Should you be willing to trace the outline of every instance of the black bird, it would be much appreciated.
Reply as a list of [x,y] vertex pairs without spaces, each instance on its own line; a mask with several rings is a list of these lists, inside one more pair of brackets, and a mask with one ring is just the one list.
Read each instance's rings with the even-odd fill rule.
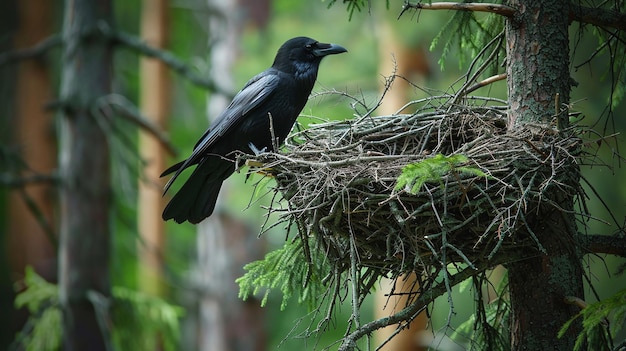
[[[197,165],[190,177],[170,201],[164,210],[162,217],[166,220],[173,219],[179,223],[186,221],[198,223],[212,214],[223,181],[235,171],[234,151],[251,152],[257,153],[264,150],[272,150],[275,144],[282,144],[307,101],[316,79],[320,62],[327,55],[343,53],[348,50],[338,45],[321,43],[308,37],[296,37],[285,42],[278,51],[272,66],[251,79],[247,83],[196,144],[189,158],[172,166],[163,172],[161,176],[175,173],[165,186],[164,194],[183,170],[193,165]],[[270,132],[270,118],[274,129]],[[277,139],[273,143],[272,135]]]

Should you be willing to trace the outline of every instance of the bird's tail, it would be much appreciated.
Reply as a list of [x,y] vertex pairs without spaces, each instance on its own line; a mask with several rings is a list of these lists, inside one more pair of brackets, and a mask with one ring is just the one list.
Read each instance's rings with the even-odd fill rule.
[[174,219],[178,224],[187,221],[195,224],[200,222],[212,214],[214,210],[219,192],[221,188],[223,181],[233,173],[234,167],[231,162],[223,160],[217,160],[213,159],[212,162],[202,162],[196,167],[191,175],[178,192],[172,198],[164,210],[162,216],[163,220]]

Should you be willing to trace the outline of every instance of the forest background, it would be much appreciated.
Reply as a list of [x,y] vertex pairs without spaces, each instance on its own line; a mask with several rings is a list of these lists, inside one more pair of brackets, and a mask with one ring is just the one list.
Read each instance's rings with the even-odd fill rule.
[[[343,6],[327,7],[328,2],[274,0],[261,9],[239,4],[243,18],[238,27],[237,56],[232,69],[232,92],[242,85],[252,76],[270,65],[276,50],[285,40],[295,36],[304,35],[345,46],[350,53],[326,60],[322,64],[313,97],[303,111],[302,126],[326,119],[348,119],[352,117],[351,101],[332,94],[318,94],[326,91],[335,90],[362,97],[373,105],[379,97],[385,76],[393,75],[394,53],[389,51],[389,41],[396,40],[399,46],[423,53],[427,68],[416,69],[407,78],[423,89],[411,88],[405,98],[413,100],[444,92],[451,92],[450,87],[467,68],[469,61],[459,62],[459,52],[451,52],[441,61],[443,46],[430,44],[452,13],[406,14],[398,19],[399,2],[387,10],[383,5],[351,15]],[[114,187],[114,211],[111,285],[143,291],[138,250],[137,187],[142,165],[134,160],[139,131],[133,123],[122,120],[118,129],[125,131],[124,137],[112,138]],[[15,294],[21,289],[26,266],[31,266],[49,281],[56,282],[57,261],[49,235],[27,236],[12,231],[15,189],[4,186],[0,188],[0,244],[5,253],[0,260],[0,310],[9,311],[0,331],[0,349],[15,342],[16,332],[24,326],[26,313],[14,311]],[[198,243],[194,225],[166,223],[162,274],[158,281],[158,292],[171,304],[185,307],[182,323],[182,344],[193,342],[184,338],[193,336],[194,311],[203,293],[196,281]],[[194,68],[196,75],[209,75],[208,58],[211,47],[210,10],[206,2],[189,0],[170,2],[166,49]],[[172,143],[179,151],[177,158],[168,158],[168,164],[189,154],[196,140],[207,126],[207,91],[170,71],[171,85],[169,92],[168,133]],[[63,5],[61,1],[41,2],[32,0],[29,4],[7,1],[0,4],[0,52],[14,47],[27,12],[40,19],[46,33],[58,32],[62,25]],[[572,108],[587,116],[583,122],[601,130],[607,126],[597,124],[605,109],[611,86],[599,76],[603,63],[594,61],[595,67],[583,66],[571,73],[580,86],[572,91]],[[244,222],[251,235],[256,235],[265,220],[263,206],[269,199],[254,199],[254,187],[245,181],[245,174],[236,174],[229,181],[221,206],[230,215]],[[12,119],[18,107],[18,65],[1,65],[0,70],[0,145],[4,157],[28,145],[17,144]],[[626,216],[626,174],[616,159],[613,170],[602,167],[584,169],[585,177],[595,184],[595,189],[617,219]],[[274,349],[282,342],[287,350],[307,342],[301,339],[284,340],[296,321],[308,313],[307,308],[292,301],[284,312],[279,310],[280,297],[272,295],[264,311],[268,334],[267,349]],[[134,51],[119,49],[114,56],[114,90],[133,102],[140,98],[139,58]],[[608,256],[587,258],[587,268],[602,299],[626,287],[626,282],[614,274],[625,260]],[[116,27],[140,35],[141,3],[137,1],[114,1]],[[44,59],[52,93],[48,101],[30,102],[36,106],[53,105],[59,85],[60,50],[52,50]],[[284,228],[277,227],[264,234],[258,241],[259,246],[268,249],[282,246],[285,236]],[[446,301],[438,301],[432,309],[434,331],[448,325]],[[585,60],[598,46],[594,38],[587,38],[578,47],[573,66]],[[471,297],[457,304],[451,325],[457,325],[466,320],[470,311]],[[506,86],[503,81],[483,88],[485,95],[506,99]],[[593,215],[604,219],[609,215],[594,195],[588,202]],[[325,345],[340,338],[344,330],[343,326],[334,333],[324,333],[318,344]],[[625,118],[615,118],[611,127],[617,134],[626,129]],[[598,221],[591,223],[590,232],[607,232],[607,227]],[[617,116],[626,115],[626,105],[622,101],[614,111]],[[49,128],[55,129],[53,109],[48,109]],[[456,297],[460,302],[467,293],[456,289]],[[624,137],[618,134],[619,148],[623,149]],[[38,224],[34,217],[19,220]],[[0,168],[4,172],[10,169],[5,162]],[[337,317],[337,324],[346,319]],[[245,11],[256,11],[253,16]]]

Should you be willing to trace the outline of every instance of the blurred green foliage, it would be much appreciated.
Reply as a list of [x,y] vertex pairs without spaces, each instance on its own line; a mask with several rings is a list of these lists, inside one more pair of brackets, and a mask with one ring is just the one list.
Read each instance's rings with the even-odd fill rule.
[[[100,303],[110,304],[109,316],[98,316],[105,320],[110,317],[111,335],[114,348],[120,350],[154,350],[159,339],[164,350],[171,351],[179,349],[180,335],[180,320],[184,311],[180,307],[172,305],[161,299],[122,287],[114,287],[112,291],[113,301],[91,301],[96,305]],[[54,351],[60,349],[62,332],[61,313],[58,285],[49,283],[35,272],[31,267],[27,267],[25,274],[24,282],[25,289],[16,296],[15,303],[17,308],[27,307],[31,314],[27,326],[17,337],[15,343],[16,348],[35,351]]]

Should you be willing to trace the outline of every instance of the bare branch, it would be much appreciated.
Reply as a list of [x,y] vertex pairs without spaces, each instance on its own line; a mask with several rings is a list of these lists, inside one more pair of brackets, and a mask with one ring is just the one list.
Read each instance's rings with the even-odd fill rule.
[[63,41],[60,35],[56,34],[44,39],[33,46],[28,48],[9,51],[4,53],[0,54],[0,66],[16,62],[22,60],[35,58],[43,55],[49,50],[56,47],[61,45]]
[[148,118],[141,113],[141,112],[133,103],[123,96],[118,94],[111,94],[100,98],[97,102],[98,105],[105,104],[109,105],[115,109],[121,116],[139,127],[157,139],[170,155],[176,156],[178,152],[175,146],[171,142],[167,135],[162,131],[160,127],[155,124]]
[[424,10],[459,10],[464,11],[485,12],[492,13],[508,17],[513,17],[517,11],[515,8],[501,4],[489,3],[460,3],[454,2],[412,3],[406,1],[403,7],[402,13],[403,12],[409,9]]
[[577,21],[582,23],[586,23],[602,27],[609,27],[621,30],[626,30],[626,14],[607,9],[580,6],[575,3],[570,3],[570,21]]
[[164,63],[177,73],[196,85],[219,93],[229,97],[234,97],[233,92],[227,90],[211,79],[201,77],[194,73],[191,67],[175,56],[172,52],[151,46],[138,37],[121,31],[116,31],[105,25],[101,24],[97,27],[102,34],[115,42],[146,56],[156,58]]
[[481,88],[497,81],[503,80],[506,79],[507,74],[506,73],[502,73],[502,74],[495,75],[485,79],[468,88],[464,91],[462,92],[465,94],[469,94],[480,88]]
[[11,176],[7,174],[0,174],[0,185],[10,187],[22,187],[31,184],[57,184],[60,180],[58,174],[54,173],[50,174],[36,174],[28,176],[17,177]]
[[[626,30],[626,14],[608,9],[580,6],[572,2],[569,13],[570,21],[577,21],[582,23],[586,23],[602,27],[609,27],[621,30]],[[403,6],[402,13],[409,9],[422,10],[454,10],[495,13],[510,18],[516,14],[517,9],[506,5],[490,3],[461,3],[453,2],[411,3],[407,0]]]
[[[415,301],[397,313],[391,316],[378,319],[364,325],[345,337],[342,344],[338,350],[341,351],[351,351],[355,349],[356,345],[356,341],[365,336],[370,334],[376,330],[387,326],[407,321],[410,321],[430,303],[434,301],[437,297],[444,294],[447,290],[447,284],[441,283],[424,292],[415,299]],[[460,283],[470,277],[480,273],[486,267],[481,267],[477,270],[473,268],[469,267],[456,274],[449,276],[449,282],[450,286],[454,286]]]
[[[177,57],[172,52],[154,47],[149,45],[140,38],[122,31],[117,31],[113,29],[105,23],[102,22],[95,25],[92,30],[85,31],[82,35],[82,39],[100,35],[114,43],[120,44],[140,54],[158,59],[164,63],[177,73],[196,85],[219,93],[229,97],[233,97],[234,93],[224,88],[211,79],[202,77],[196,74],[192,68]],[[0,66],[1,66],[21,60],[28,59],[40,56],[46,53],[50,49],[64,44],[63,38],[59,34],[55,34],[41,41],[32,47],[20,50],[10,51],[0,55]]]
[[613,235],[582,235],[578,238],[581,247],[589,252],[600,254],[609,254],[624,257],[626,257],[626,241],[623,236],[618,233]]

